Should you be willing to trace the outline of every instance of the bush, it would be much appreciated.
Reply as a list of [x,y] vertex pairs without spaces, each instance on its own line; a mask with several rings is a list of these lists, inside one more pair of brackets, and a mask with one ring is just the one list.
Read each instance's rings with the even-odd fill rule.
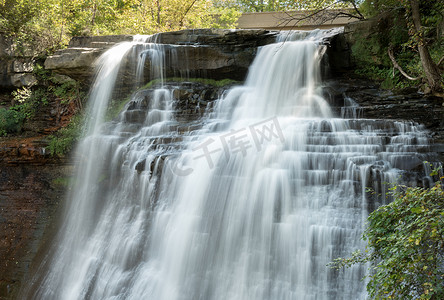
[[437,183],[433,188],[427,189],[417,187],[413,188],[404,188],[404,192],[395,194],[395,199],[391,204],[383,206],[370,214],[368,227],[363,236],[368,242],[366,253],[354,252],[351,258],[338,258],[332,265],[337,268],[349,266],[356,263],[365,263],[370,262],[372,265],[367,286],[368,292],[371,298],[380,299],[444,299],[444,191],[442,185]]
[[81,114],[77,114],[72,118],[70,123],[65,127],[61,128],[57,133],[49,137],[49,143],[47,149],[51,155],[60,157],[64,156],[70,152],[74,147],[75,143],[80,139],[82,131],[82,123],[83,117]]
[[9,109],[1,108],[0,109],[0,136],[5,136],[10,133],[17,133],[21,131],[23,123],[25,119],[25,115],[19,111]]

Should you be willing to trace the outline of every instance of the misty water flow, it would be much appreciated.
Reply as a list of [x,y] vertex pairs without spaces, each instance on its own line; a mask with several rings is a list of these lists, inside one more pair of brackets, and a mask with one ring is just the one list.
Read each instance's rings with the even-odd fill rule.
[[[365,246],[360,237],[370,210],[388,201],[384,196],[390,186],[385,183],[407,178],[404,170],[428,157],[417,149],[427,147],[429,139],[422,127],[412,123],[361,119],[353,99],[345,99],[342,117],[335,115],[324,94],[320,80],[320,67],[326,46],[322,45],[323,30],[311,33],[288,36],[284,40],[260,48],[244,85],[232,88],[222,96],[204,118],[200,129],[184,134],[179,131],[174,116],[174,92],[169,86],[135,92],[119,117],[110,123],[104,120],[122,62],[134,64],[135,83],[143,84],[143,65],[149,59],[153,77],[163,78],[163,46],[138,40],[132,43],[122,43],[107,51],[98,62],[98,73],[91,94],[86,136],[78,147],[77,179],[68,198],[68,207],[61,227],[52,247],[27,290],[29,299],[152,299],[161,300],[364,299],[366,266],[356,266],[340,272],[325,266],[335,258],[348,256],[351,252]],[[365,191],[367,186],[376,192],[371,195]]]

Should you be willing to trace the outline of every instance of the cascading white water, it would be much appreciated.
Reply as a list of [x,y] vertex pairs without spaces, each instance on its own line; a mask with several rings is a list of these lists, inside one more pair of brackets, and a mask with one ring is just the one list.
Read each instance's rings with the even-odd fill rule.
[[[323,47],[309,35],[309,40],[281,42],[263,47],[251,67],[245,85],[231,90],[218,104],[202,129],[182,139],[180,155],[171,155],[161,163],[159,157],[174,153],[168,146],[158,145],[161,139],[178,139],[172,115],[172,91],[164,87],[154,91],[139,91],[116,122],[102,125],[104,112],[109,101],[119,62],[134,45],[130,43],[120,45],[106,53],[102,60],[102,70],[92,93],[92,110],[88,134],[79,147],[80,162],[77,181],[70,197],[64,224],[47,259],[28,294],[31,299],[206,299],[249,299],[365,299],[365,283],[360,280],[367,271],[363,265],[338,272],[325,266],[334,259],[364,246],[360,238],[368,212],[369,201],[365,187],[373,187],[378,194],[385,195],[386,188],[381,182],[395,182],[399,173],[397,168],[406,158],[417,157],[413,145],[427,144],[426,134],[413,124],[335,118],[320,88],[319,67]],[[143,48],[135,55],[142,61],[146,58],[139,53],[152,54],[153,48]],[[133,119],[141,119],[141,125],[134,125]],[[385,202],[383,195],[373,201]]]

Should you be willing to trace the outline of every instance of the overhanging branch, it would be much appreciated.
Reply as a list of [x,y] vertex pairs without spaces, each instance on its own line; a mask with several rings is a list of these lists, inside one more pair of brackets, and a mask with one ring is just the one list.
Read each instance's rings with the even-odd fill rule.
[[306,21],[318,25],[322,25],[330,21],[330,22],[336,19],[341,17],[345,17],[351,19],[364,19],[364,16],[360,12],[357,7],[354,1],[349,1],[353,4],[353,9],[347,9],[343,10],[333,9],[332,8],[336,3],[331,4],[311,11],[305,11],[308,13],[305,15],[299,15],[292,12],[285,12],[286,17],[282,18],[278,26],[281,27],[285,27],[292,23],[293,23],[292,28],[297,27],[301,22]]
[[399,70],[402,75],[408,79],[414,81],[418,80],[422,77],[413,77],[409,76],[406,72],[405,73],[399,64],[398,64],[395,58],[393,53],[393,49],[391,45],[388,49],[388,53],[389,57],[392,62],[394,67]]
[[440,66],[444,61],[444,57],[443,55],[439,61],[438,60],[437,66],[440,67]]

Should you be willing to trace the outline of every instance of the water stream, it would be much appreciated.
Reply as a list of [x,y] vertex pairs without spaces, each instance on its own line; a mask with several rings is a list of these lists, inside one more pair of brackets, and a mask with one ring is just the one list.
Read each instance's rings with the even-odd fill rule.
[[[143,64],[150,59],[154,77],[162,78],[163,60],[162,47],[142,40],[121,44],[105,53],[98,62],[99,70],[91,95],[88,131],[77,151],[79,159],[76,182],[68,199],[69,206],[53,246],[28,290],[28,297],[36,299],[143,299],[169,300],[365,299],[365,281],[361,280],[367,271],[366,266],[356,266],[339,272],[325,266],[333,260],[365,246],[360,239],[369,211],[389,200],[384,196],[390,186],[383,182],[396,182],[410,164],[419,164],[428,157],[417,149],[427,147],[429,139],[422,127],[414,123],[359,119],[355,102],[348,98],[341,117],[336,117],[324,96],[320,79],[320,64],[323,56],[322,31],[297,41],[286,40],[262,47],[250,69],[245,84],[231,89],[219,99],[198,130],[184,134],[179,131],[174,116],[174,91],[167,86],[135,92],[122,113],[112,122],[104,122],[105,114],[118,75],[120,61],[134,59]],[[141,84],[144,69],[138,66],[134,82]],[[376,193],[370,196],[365,188],[372,188]]]

